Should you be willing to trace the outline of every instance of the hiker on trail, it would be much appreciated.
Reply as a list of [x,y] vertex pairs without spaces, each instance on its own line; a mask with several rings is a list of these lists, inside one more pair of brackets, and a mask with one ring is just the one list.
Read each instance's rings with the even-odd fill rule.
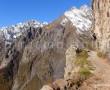
[[92,35],[94,40],[98,39],[97,38],[95,33],[92,34],[94,35]]

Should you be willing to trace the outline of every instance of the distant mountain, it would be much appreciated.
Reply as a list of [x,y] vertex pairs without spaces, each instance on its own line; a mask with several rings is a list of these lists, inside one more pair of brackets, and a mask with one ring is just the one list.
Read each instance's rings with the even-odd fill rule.
[[5,41],[11,42],[13,38],[14,39],[15,39],[20,36],[20,35],[31,27],[35,28],[40,27],[42,27],[48,24],[49,23],[45,22],[41,23],[35,20],[31,20],[23,23],[18,23],[18,24],[7,27],[2,27],[0,30],[0,35],[4,37]]
[[[60,18],[56,20],[59,21],[60,19],[60,23],[58,23],[62,25],[62,26],[66,24],[67,22],[71,22],[73,26],[77,28],[77,32],[81,34],[82,33],[84,32],[82,31],[86,31],[90,30],[90,29],[92,25],[92,18],[93,20],[92,10],[91,8],[85,5],[83,6],[79,9],[78,9],[75,7],[72,8],[64,13],[64,15],[62,17],[64,18]],[[31,27],[35,28],[40,27],[42,27],[49,24],[46,22],[41,23],[35,20],[31,20],[23,23],[18,23],[18,24],[7,27],[4,27],[0,29],[0,34],[4,39],[5,41],[10,42],[14,39],[16,39],[18,37],[24,32]],[[51,24],[50,25],[52,28]]]

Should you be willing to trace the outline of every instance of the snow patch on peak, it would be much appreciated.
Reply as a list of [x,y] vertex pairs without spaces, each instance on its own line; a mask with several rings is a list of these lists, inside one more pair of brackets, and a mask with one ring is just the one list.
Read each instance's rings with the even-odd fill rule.
[[84,5],[80,7],[80,11],[81,10],[87,11],[91,9],[88,5]]
[[10,42],[14,39],[20,36],[21,34],[22,36],[22,33],[29,29],[31,27],[35,28],[40,27],[42,27],[48,24],[49,23],[45,22],[41,23],[35,20],[29,20],[31,21],[27,21],[23,23],[18,23],[18,24],[7,27],[4,27],[0,29],[0,34],[4,39],[5,41]]
[[68,20],[72,22],[73,26],[75,26],[77,28],[77,32],[80,33],[84,32],[82,31],[86,31],[90,30],[90,29],[92,25],[92,19],[91,21],[92,17],[92,10],[87,6],[85,5],[83,6],[79,9],[75,8],[71,8],[70,10],[65,12],[64,14]]

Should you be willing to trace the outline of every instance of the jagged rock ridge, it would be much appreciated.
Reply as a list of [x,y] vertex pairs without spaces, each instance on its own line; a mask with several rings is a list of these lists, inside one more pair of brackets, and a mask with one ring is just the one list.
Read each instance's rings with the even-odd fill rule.
[[37,28],[38,27],[42,27],[48,24],[48,23],[45,22],[41,23],[35,20],[31,20],[23,23],[19,23],[15,25],[9,26],[11,27],[4,27],[0,29],[0,35],[3,36],[4,40],[8,42],[11,42],[13,40],[11,39],[15,39],[21,35],[22,35],[22,33],[26,31],[28,28],[29,30],[29,27]]

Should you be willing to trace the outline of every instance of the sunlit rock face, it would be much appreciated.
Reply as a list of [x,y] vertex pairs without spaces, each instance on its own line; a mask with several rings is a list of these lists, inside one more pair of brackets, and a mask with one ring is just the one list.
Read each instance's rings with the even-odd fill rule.
[[[76,40],[76,35],[74,27],[69,26],[67,27],[63,27],[59,24],[54,26],[52,30],[45,30],[45,28],[41,30],[37,37],[36,37],[27,43],[26,46],[20,49],[20,44],[24,44],[23,43],[22,39],[16,42],[16,49],[20,52],[22,53],[22,55],[20,59],[18,71],[13,83],[12,90],[30,90],[31,87],[31,90],[40,90],[41,87],[46,84],[49,83],[53,82],[53,81],[64,77],[64,76],[65,58],[66,60],[65,53],[66,49],[73,43],[71,42]],[[71,29],[68,29],[68,27],[71,27]],[[22,50],[23,52],[21,52]]]
[[98,39],[98,43],[97,41],[98,45],[97,46],[101,51],[106,52],[110,52],[110,0],[93,0],[93,6],[95,21],[95,28],[94,32],[96,33]]

